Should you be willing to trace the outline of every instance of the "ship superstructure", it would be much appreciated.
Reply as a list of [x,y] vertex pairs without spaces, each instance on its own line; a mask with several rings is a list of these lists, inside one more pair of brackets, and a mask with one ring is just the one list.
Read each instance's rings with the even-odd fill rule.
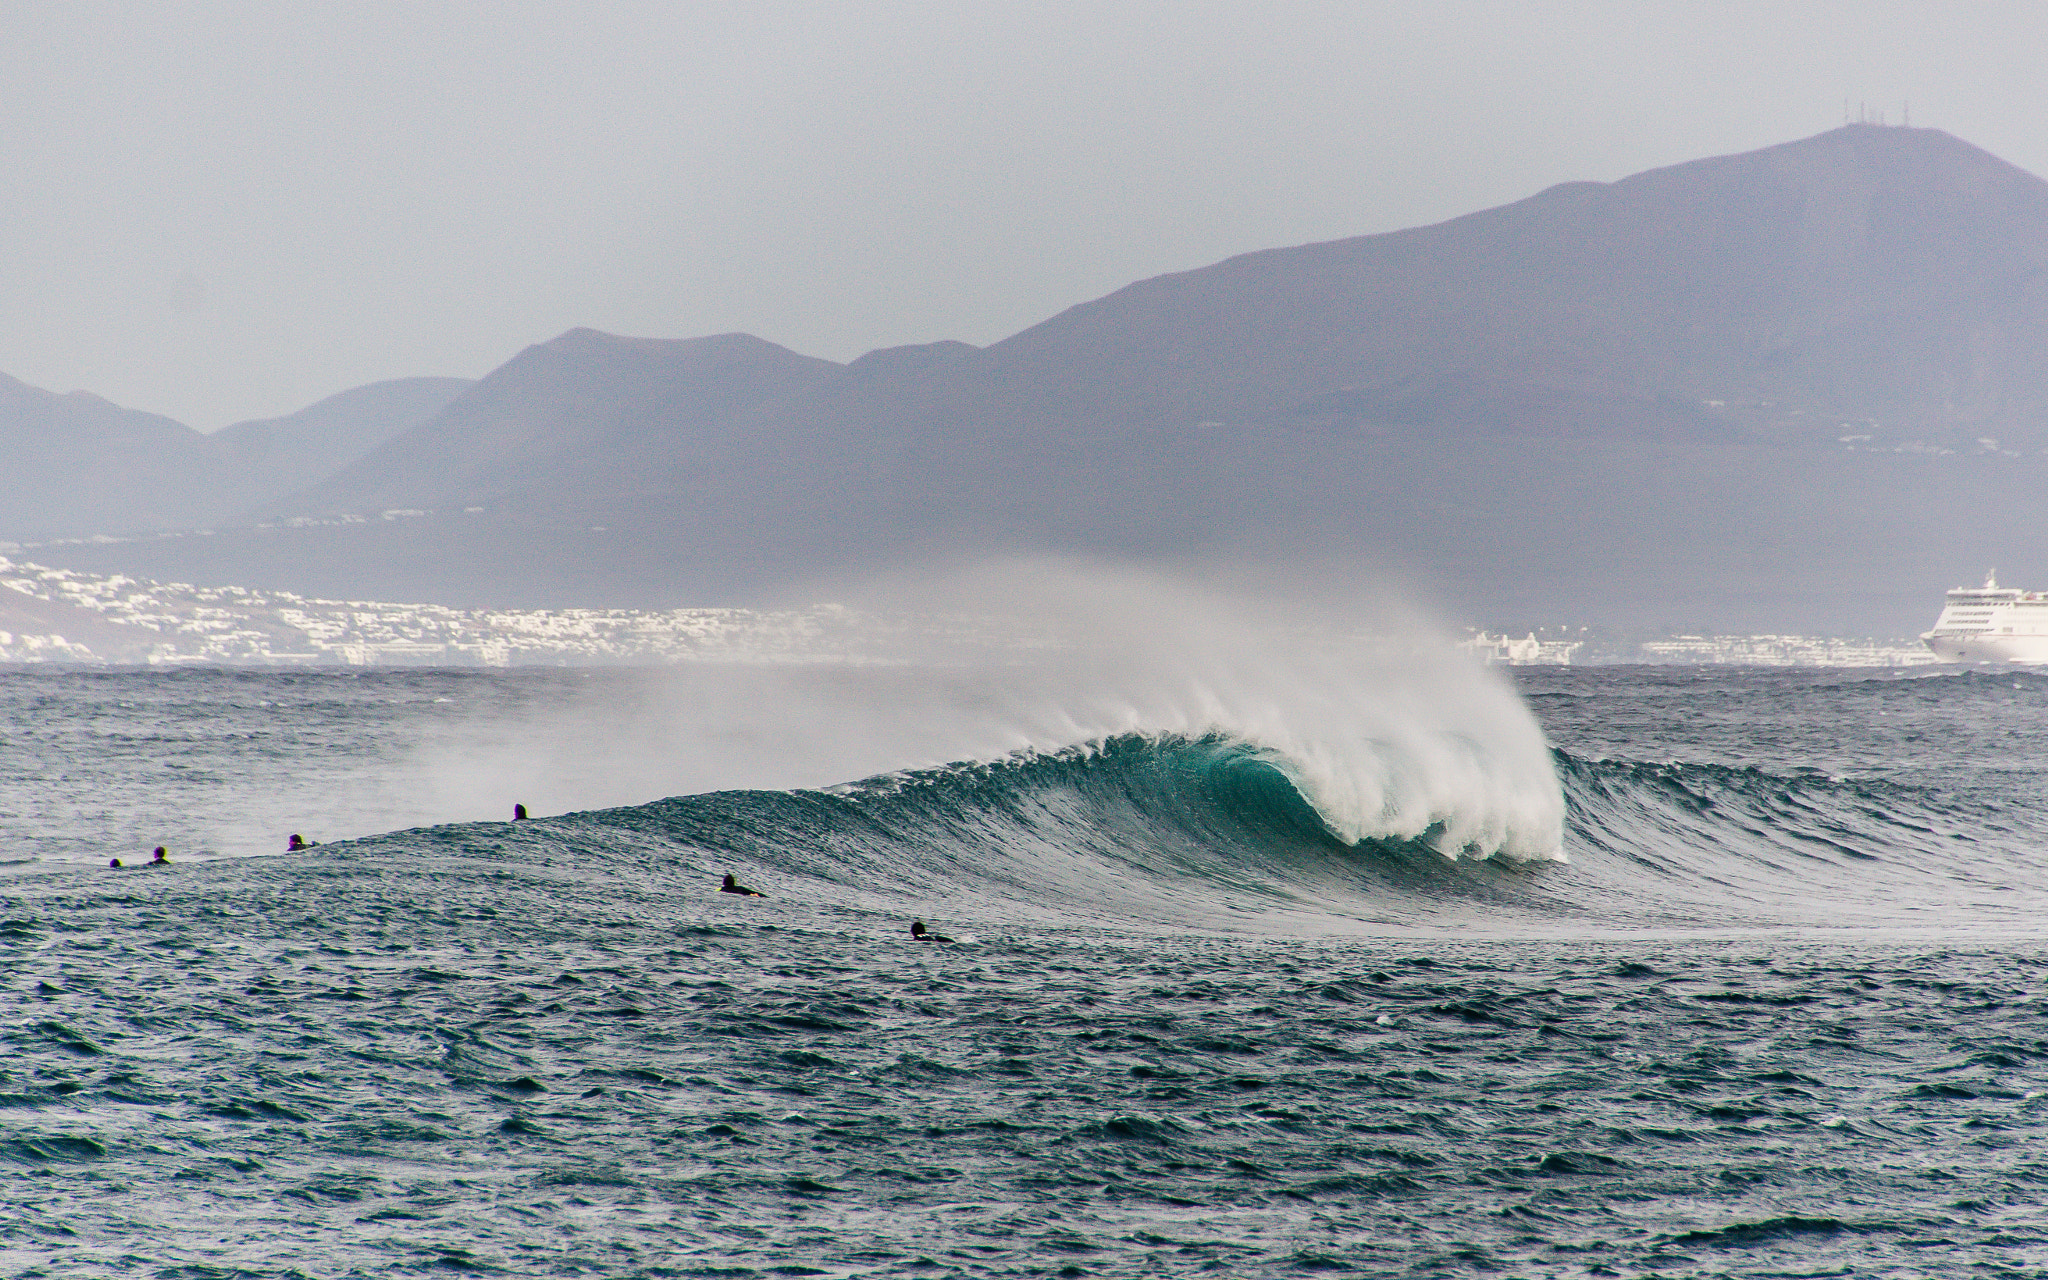
[[1932,629],[1920,638],[1942,660],[1973,663],[2048,664],[2048,593],[1998,587],[1994,571],[1980,588],[1958,587],[1947,592],[1944,608]]

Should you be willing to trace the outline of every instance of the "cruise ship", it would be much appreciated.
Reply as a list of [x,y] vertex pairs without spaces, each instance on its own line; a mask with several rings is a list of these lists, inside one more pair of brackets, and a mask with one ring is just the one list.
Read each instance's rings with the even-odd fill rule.
[[1944,608],[1932,629],[1920,638],[1942,660],[1973,663],[2048,664],[2048,592],[2033,592],[1998,587],[1994,571],[1980,588],[1960,587],[1947,592]]

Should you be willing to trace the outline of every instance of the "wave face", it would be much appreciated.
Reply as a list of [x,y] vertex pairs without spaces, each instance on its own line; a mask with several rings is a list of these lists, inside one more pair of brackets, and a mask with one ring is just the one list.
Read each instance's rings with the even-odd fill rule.
[[1960,930],[2029,928],[2048,901],[2048,731],[2048,675],[1941,669],[1888,674],[1695,670],[1553,672],[1524,682],[1532,704],[1555,743],[1568,813],[1565,842],[1576,874],[1559,887],[1593,919],[1744,927],[1777,924]]
[[1559,753],[1571,815],[1567,843],[1583,874],[1565,889],[1582,909],[1613,919],[1712,925],[1827,924],[2018,923],[2038,911],[2044,886],[2035,852],[2044,833],[2032,819],[2019,826],[2001,809],[1911,783],[1708,763],[1581,760]]
[[[2048,895],[2038,850],[2048,836],[2032,775],[1939,759],[1922,767],[1846,774],[1778,763],[1603,758],[1562,747],[1543,748],[1540,771],[1514,749],[1441,724],[1428,734],[1412,726],[1405,739],[1371,734],[1289,750],[1232,730],[1120,732],[1057,749],[1023,749],[998,758],[892,772],[855,783],[816,789],[732,789],[571,816],[550,825],[567,843],[531,855],[572,860],[632,849],[694,878],[734,870],[776,896],[891,913],[926,912],[994,928],[1009,922],[1320,933],[1442,927],[1565,932],[1778,927],[2017,927],[2037,917]],[[1968,682],[1891,682],[1879,691],[1893,703],[1944,709],[1985,692]],[[1827,732],[1826,705],[1870,694],[1852,682],[1819,699],[1807,732]],[[1675,706],[1694,692],[1673,686]]]
[[1294,762],[1240,738],[1125,735],[1060,751],[896,773],[830,789],[724,791],[557,819],[530,856],[569,863],[630,850],[706,879],[732,869],[775,896],[883,912],[934,912],[973,921],[1325,933],[1377,926],[1587,930],[1851,925],[2022,924],[2040,910],[2045,888],[2034,851],[2045,833],[1991,806],[1910,783],[1773,772],[1724,764],[1581,759],[1561,750],[1555,756],[1568,818],[1560,846],[1537,855],[1451,843],[1455,814],[1418,830],[1390,826],[1365,834],[1325,812]]
[[1349,907],[1384,920],[1388,904],[1505,879],[1504,865],[1557,856],[1554,842],[1526,856],[1499,842],[1486,854],[1453,834],[1497,820],[1468,823],[1455,813],[1421,824],[1397,803],[1382,814],[1380,830],[1359,836],[1360,812],[1342,809],[1333,817],[1293,759],[1233,737],[1125,734],[1064,750],[896,773],[826,790],[718,792],[566,819],[590,836],[609,829],[669,844],[712,867],[740,868],[774,893],[893,909],[923,902],[981,919],[1212,925],[1269,917],[1277,921]]

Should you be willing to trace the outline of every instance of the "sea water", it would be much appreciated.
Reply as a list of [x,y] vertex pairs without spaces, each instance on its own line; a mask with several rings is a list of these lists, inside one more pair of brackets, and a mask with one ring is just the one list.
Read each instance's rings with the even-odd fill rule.
[[[0,1061],[0,1265],[9,1275],[316,1276],[476,1273],[561,1276],[1490,1275],[2033,1275],[2048,1267],[2048,1008],[2041,997],[2048,907],[2048,677],[2019,673],[1593,669],[1492,673],[1384,668],[1354,686],[1323,670],[1282,689],[1217,660],[1147,690],[1097,671],[1072,698],[1036,677],[917,670],[512,672],[17,671],[0,674],[0,945],[7,1054]],[[170,868],[110,870],[164,844]],[[767,897],[716,893],[728,870]],[[913,943],[914,916],[958,941]]]

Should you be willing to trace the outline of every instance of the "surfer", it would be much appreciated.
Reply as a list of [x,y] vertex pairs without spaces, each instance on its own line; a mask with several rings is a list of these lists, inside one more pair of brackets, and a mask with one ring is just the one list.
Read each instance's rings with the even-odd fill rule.
[[725,873],[720,892],[748,896],[766,897],[767,896],[751,888],[737,883],[733,873]]
[[513,821],[527,820],[528,816],[527,810],[523,803],[515,803]]
[[289,838],[288,851],[304,851],[320,843],[316,841],[308,842],[300,834],[294,833]]
[[123,862],[117,857],[110,860],[109,867],[112,869],[123,869]]
[[914,940],[944,943],[951,943],[955,940],[945,935],[929,932],[921,918],[913,921],[911,928],[911,934]]
[[171,865],[167,855],[167,850],[165,846],[157,846],[154,850],[150,866],[166,866]]

